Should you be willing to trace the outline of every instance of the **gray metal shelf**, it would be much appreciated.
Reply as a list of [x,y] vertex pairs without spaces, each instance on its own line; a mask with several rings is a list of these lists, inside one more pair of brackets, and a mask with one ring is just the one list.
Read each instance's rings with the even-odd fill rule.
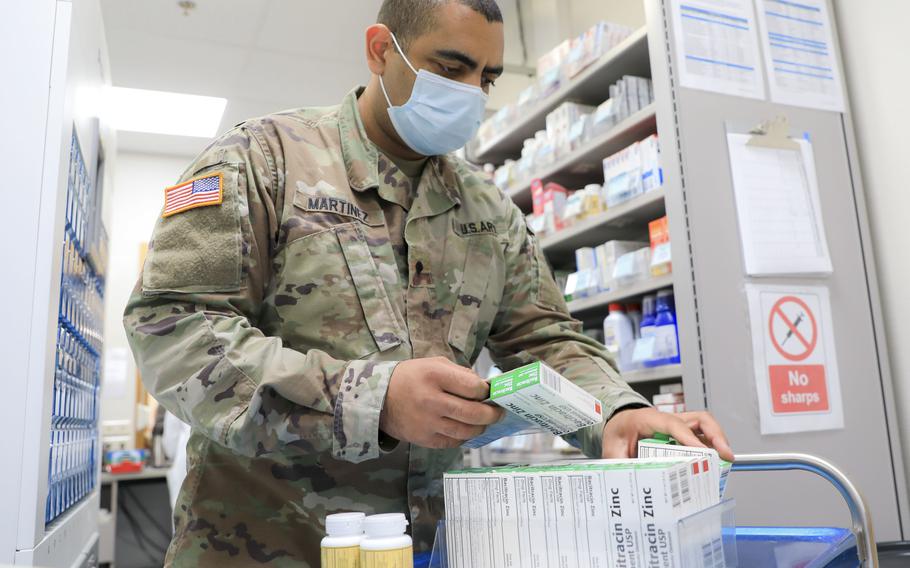
[[556,182],[570,189],[575,189],[587,183],[603,183],[603,159],[656,132],[656,105],[652,104],[630,116],[608,131],[596,136],[577,149],[536,174],[530,179],[525,180],[504,191],[517,204],[525,210],[531,207],[531,179],[540,179],[546,182]]
[[543,237],[540,242],[542,250],[557,265],[562,264],[553,257],[570,254],[577,248],[588,246],[596,246],[610,240],[621,239],[648,239],[647,223],[665,215],[665,192],[662,188],[647,193],[612,208],[605,212],[578,222],[568,228],[551,235]]
[[518,118],[512,126],[473,152],[473,160],[479,162],[502,163],[505,159],[519,157],[524,139],[534,136],[535,132],[544,128],[546,115],[564,102],[573,101],[588,104],[599,104],[607,99],[609,87],[625,75],[650,76],[650,64],[646,29],[644,27],[633,32],[630,36],[552,94],[534,104]]
[[664,276],[648,279],[630,286],[569,302],[568,307],[571,314],[576,317],[585,314],[589,314],[593,312],[605,312],[608,305],[615,302],[621,302],[640,297],[653,292],[667,288],[672,288],[674,282],[672,273]]
[[676,379],[681,380],[683,375],[683,368],[681,364],[676,364],[652,368],[648,368],[634,371],[625,372],[621,374],[623,380],[630,384],[637,384],[666,381]]

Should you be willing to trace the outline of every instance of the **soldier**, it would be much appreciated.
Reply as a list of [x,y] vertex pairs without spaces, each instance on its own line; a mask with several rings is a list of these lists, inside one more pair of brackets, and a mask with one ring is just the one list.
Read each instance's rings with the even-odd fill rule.
[[170,566],[317,566],[325,515],[340,511],[407,512],[417,551],[431,548],[437,520],[443,516],[441,473],[460,465],[460,444],[500,418],[500,412],[481,403],[489,389],[470,368],[484,345],[501,368],[509,369],[536,360],[544,361],[602,401],[608,422],[567,437],[590,457],[631,457],[639,437],[663,431],[690,445],[712,444],[729,460],[733,456],[720,428],[706,412],[672,416],[656,412],[621,380],[603,346],[581,334],[581,324],[571,318],[538,245],[520,210],[475,168],[447,154],[467,143],[480,123],[488,90],[503,69],[502,15],[493,0],[386,0],[365,37],[370,84],[351,92],[338,107],[289,110],[242,123],[207,147],[167,193],[143,272],[124,314],[125,326],[145,384],[163,406],[193,427],[188,449],[188,470],[175,513],[176,532],[166,560]]

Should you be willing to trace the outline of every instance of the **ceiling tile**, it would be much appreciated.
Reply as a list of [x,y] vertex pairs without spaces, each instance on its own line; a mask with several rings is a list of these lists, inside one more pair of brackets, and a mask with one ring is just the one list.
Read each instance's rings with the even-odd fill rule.
[[212,96],[229,97],[250,51],[242,48],[222,46],[202,41],[166,38],[142,32],[117,29],[108,31],[107,36],[110,54],[112,83],[119,86],[169,91]]
[[260,48],[298,55],[307,55],[330,61],[362,62],[364,58],[365,28],[374,23],[382,0],[344,0],[333,2],[326,2],[311,0],[273,0],[264,20],[257,43]]
[[259,27],[273,0],[195,0],[198,7],[185,17],[176,0],[101,0],[106,30],[120,29],[155,33],[163,37],[200,41],[208,41],[226,45],[249,47],[254,44],[259,31]]
[[342,64],[296,56],[262,52],[252,52],[242,72],[242,80],[234,88],[232,95],[255,100],[267,100],[298,101],[291,106],[312,106],[336,104],[355,86],[368,80],[370,75],[365,63],[351,64]]

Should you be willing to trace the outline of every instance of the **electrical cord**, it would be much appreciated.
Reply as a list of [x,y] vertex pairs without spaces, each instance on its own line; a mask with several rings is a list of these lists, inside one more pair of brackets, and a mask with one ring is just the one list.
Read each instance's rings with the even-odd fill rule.
[[154,527],[165,539],[170,544],[173,534],[169,527],[166,528],[162,525],[144,508],[139,505],[140,501],[135,496],[130,489],[124,490],[120,490],[127,495],[129,495],[131,501],[137,503],[137,510],[143,515],[150,525]]
[[[170,530],[163,527],[155,519],[151,514],[142,507],[139,501],[130,489],[122,488],[120,490],[123,497],[129,496],[129,502],[136,505],[136,510],[141,513],[148,525],[155,529],[156,532],[161,535],[169,545],[173,536]],[[122,503],[119,507],[123,507]],[[164,548],[168,548],[166,544]]]
[[[120,506],[120,511],[128,523],[135,540],[135,544],[141,549],[152,563],[156,563],[161,561],[160,554],[155,554],[154,550],[150,550],[146,541],[148,536],[143,533],[139,524],[128,509]],[[149,539],[149,543],[157,549],[160,550],[161,547]]]

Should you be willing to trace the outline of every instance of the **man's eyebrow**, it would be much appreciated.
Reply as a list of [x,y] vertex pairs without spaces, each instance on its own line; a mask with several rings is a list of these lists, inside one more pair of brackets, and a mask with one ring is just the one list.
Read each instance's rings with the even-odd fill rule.
[[[439,57],[457,61],[463,64],[473,71],[478,67],[478,63],[473,58],[462,52],[455,50],[438,50],[434,53]],[[486,74],[490,74],[498,76],[503,73],[503,66],[498,66],[494,67],[485,67],[483,71]]]
[[478,67],[478,63],[465,53],[455,50],[443,49],[445,50],[438,50],[434,53],[439,57],[457,61],[463,64],[473,71]]

